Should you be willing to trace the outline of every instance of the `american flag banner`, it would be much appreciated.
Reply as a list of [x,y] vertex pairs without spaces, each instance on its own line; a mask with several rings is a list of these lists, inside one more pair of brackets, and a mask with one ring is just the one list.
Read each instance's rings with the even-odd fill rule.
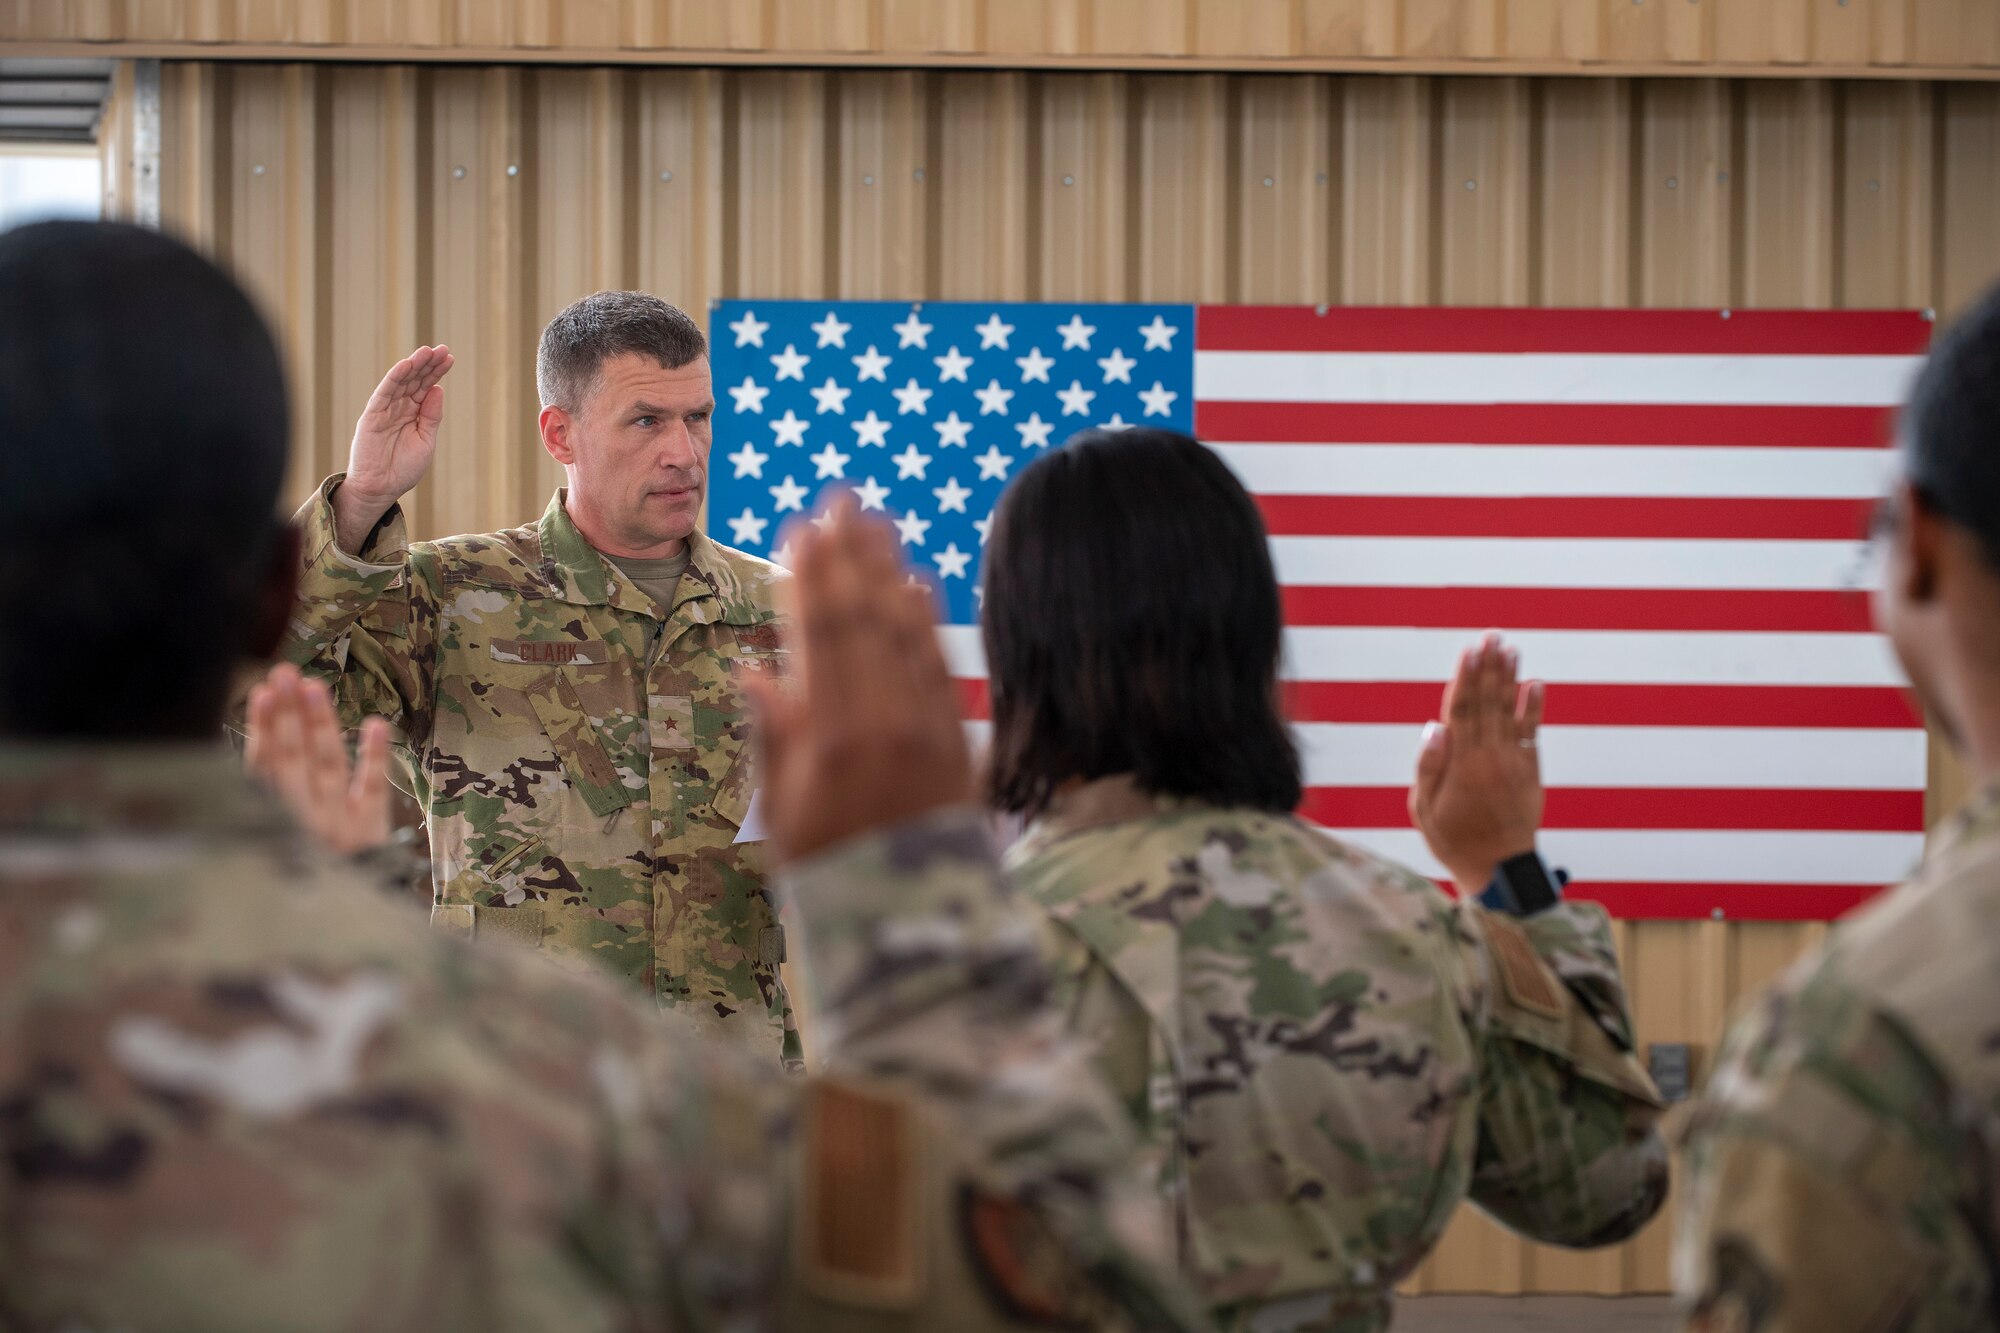
[[975,721],[985,709],[977,622],[981,548],[994,502],[1013,474],[1084,426],[1156,425],[1197,434],[1229,463],[1263,508],[1286,607],[1286,695],[1305,765],[1307,819],[1427,873],[1441,874],[1403,808],[1420,735],[1461,649],[1487,627],[1503,630],[1550,692],[1541,752],[1548,799],[1542,853],[1575,876],[1569,891],[1632,918],[1830,919],[1903,876],[1921,853],[1927,741],[1887,644],[1868,624],[1866,515],[1889,478],[1892,416],[1927,348],[1931,325],[1921,312],[1244,307],[1178,305],[724,301],[711,312],[716,409],[709,528],[719,539],[774,559],[783,521],[839,485],[895,523],[911,561],[934,576],[945,612],[940,632]]

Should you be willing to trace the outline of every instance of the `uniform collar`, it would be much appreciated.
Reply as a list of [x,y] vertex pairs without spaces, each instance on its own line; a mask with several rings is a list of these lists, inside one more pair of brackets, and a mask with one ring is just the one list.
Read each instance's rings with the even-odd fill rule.
[[1977,786],[1953,814],[1939,826],[1930,839],[1924,859],[1927,864],[1941,861],[1966,849],[2000,836],[2000,777],[1994,777]]
[[1125,773],[1094,779],[1060,794],[1027,827],[1018,846],[1025,851],[1089,829],[1152,818],[1189,809],[1197,803],[1182,798],[1151,793],[1141,788],[1133,774]]
[[113,831],[195,833],[208,832],[285,833],[291,825],[278,804],[244,777],[240,760],[222,743],[101,744],[0,741],[0,834],[74,835]]
[[[590,545],[566,511],[567,488],[558,487],[538,525],[542,549],[555,567],[548,572],[559,588],[563,600],[584,605],[606,605],[641,616],[656,617],[658,609],[651,599]],[[688,535],[689,565],[677,588],[672,616],[697,625],[719,621],[735,624],[752,622],[731,614],[742,599],[736,581],[724,567],[716,545],[699,528]]]

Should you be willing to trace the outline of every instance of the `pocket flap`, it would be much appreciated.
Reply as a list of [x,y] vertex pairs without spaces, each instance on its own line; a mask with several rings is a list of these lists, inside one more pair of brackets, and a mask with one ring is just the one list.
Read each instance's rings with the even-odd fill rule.
[[606,816],[632,803],[638,794],[622,782],[572,684],[560,671],[550,671],[531,684],[525,693],[571,780],[594,814]]

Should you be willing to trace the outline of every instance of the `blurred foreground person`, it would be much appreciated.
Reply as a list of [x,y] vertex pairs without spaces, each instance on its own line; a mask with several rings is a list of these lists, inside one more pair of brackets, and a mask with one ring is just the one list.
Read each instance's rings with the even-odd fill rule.
[[998,1328],[1052,1322],[1116,1328],[1189,1328],[1184,1297],[1112,1223],[1146,1213],[1120,1204],[1121,1118],[1056,1038],[1030,930],[1002,892],[971,796],[964,740],[923,597],[904,588],[890,537],[845,518],[799,536],[799,695],[769,701],[771,832],[806,934],[830,1078],[788,1081],[768,1059],[688,1037],[609,979],[573,976],[534,956],[438,936],[348,872],[321,862],[217,740],[232,666],[268,653],[285,631],[298,564],[293,533],[274,514],[285,459],[286,403],[276,348],[245,296],[178,242],[124,226],[49,223],[0,237],[0,890],[0,1328],[17,1329],[669,1330]]
[[1966,758],[1977,786],[1957,815],[1937,827],[1915,877],[1838,926],[1824,949],[1803,959],[1736,1022],[1689,1124],[1685,1190],[1679,1206],[1675,1282],[1689,1328],[1737,1333],[2000,1330],[2000,289],[1994,290],[1937,342],[1901,420],[1900,478],[1878,516],[1883,567],[1875,611],[1926,711]]
[[[1393,1287],[1421,1261],[1467,1194],[1503,1223],[1536,1240],[1587,1247],[1629,1237],[1659,1206],[1667,1180],[1656,1093],[1638,1062],[1606,917],[1598,906],[1558,903],[1517,919],[1452,900],[1424,878],[1329,837],[1291,814],[1301,799],[1300,763],[1279,713],[1280,599],[1257,509],[1223,463],[1195,441],[1162,431],[1089,432],[1028,468],[1001,501],[986,564],[984,622],[993,707],[992,790],[998,804],[1033,821],[1007,860],[1012,877],[1046,913],[1060,1000],[1142,1130],[1150,1174],[1171,1204],[1181,1261],[1225,1328],[1374,1330],[1389,1323]],[[1447,724],[1427,735],[1411,811],[1459,885],[1485,886],[1502,864],[1531,857],[1542,801],[1534,744],[1540,688],[1518,689],[1513,655],[1491,640],[1467,655],[1447,699]]]

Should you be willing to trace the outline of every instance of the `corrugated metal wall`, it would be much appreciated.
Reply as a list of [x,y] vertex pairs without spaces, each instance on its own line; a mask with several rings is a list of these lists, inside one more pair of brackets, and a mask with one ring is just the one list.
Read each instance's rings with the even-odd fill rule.
[[[412,505],[419,535],[489,527],[538,513],[558,475],[534,437],[533,345],[542,322],[576,295],[604,286],[642,286],[697,311],[717,296],[1655,305],[1932,306],[1948,314],[2000,271],[2000,85],[1966,84],[986,73],[184,64],[167,68],[164,83],[164,214],[246,277],[284,332],[297,380],[297,490],[339,465],[357,412],[384,366],[421,341],[448,341],[457,353],[435,473]],[[1692,1042],[1706,1056],[1733,1003],[1825,933],[1813,925],[1649,921],[1620,927],[1644,1040]],[[1469,1215],[1417,1280],[1427,1290],[1647,1291],[1667,1285],[1663,1228],[1619,1250],[1578,1256],[1527,1246]]]
[[1990,75],[2000,58],[2000,9],[1989,0],[1413,0],[0,0],[0,39],[138,44],[151,52],[213,44],[385,58],[563,59],[812,62],[866,61],[1212,67],[1281,62],[1325,66],[1412,62],[1434,67],[1531,66],[1530,73],[1600,65],[1654,69],[1709,65],[1780,72],[1804,67]]

